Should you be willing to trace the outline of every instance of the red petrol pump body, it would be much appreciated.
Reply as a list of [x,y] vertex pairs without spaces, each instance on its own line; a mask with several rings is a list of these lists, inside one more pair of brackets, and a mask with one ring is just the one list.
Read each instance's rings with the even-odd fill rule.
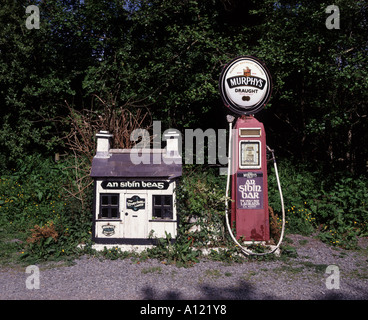
[[231,225],[236,229],[236,238],[248,241],[265,241],[269,240],[268,190],[267,179],[266,140],[264,125],[252,116],[243,116],[238,118],[232,133],[233,134],[232,157],[233,161],[231,195],[232,200],[231,207]]
[[252,116],[263,108],[269,99],[272,89],[272,83],[271,76],[264,63],[254,57],[246,56],[241,56],[230,61],[224,68],[221,74],[219,84],[220,93],[224,103],[231,111],[239,115],[234,128],[230,133],[232,141],[231,148],[231,163],[227,164],[231,167],[231,227],[236,229],[236,239],[247,241],[265,241],[270,240],[268,202],[267,166],[266,153],[266,136],[263,124]]

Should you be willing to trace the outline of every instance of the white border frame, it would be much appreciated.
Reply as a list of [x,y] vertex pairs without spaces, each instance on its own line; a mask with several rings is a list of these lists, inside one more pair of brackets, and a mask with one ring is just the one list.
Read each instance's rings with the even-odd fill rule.
[[[243,128],[239,128],[239,137],[261,137],[262,135],[262,131],[261,127],[245,127]],[[252,130],[259,130],[260,134],[258,135],[243,135],[241,134],[241,130],[249,130],[247,129]]]
[[[261,140],[240,140],[239,143],[238,153],[239,153],[238,159],[239,163],[239,169],[261,169],[262,163],[262,157],[261,144]],[[259,165],[253,165],[245,166],[241,164],[241,144],[244,143],[255,143],[253,142],[258,142],[259,146]]]

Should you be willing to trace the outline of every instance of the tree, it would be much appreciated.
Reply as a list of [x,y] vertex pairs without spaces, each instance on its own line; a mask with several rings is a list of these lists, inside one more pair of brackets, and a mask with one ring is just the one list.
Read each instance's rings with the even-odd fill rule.
[[[324,162],[326,169],[348,169],[352,172],[366,172],[365,164],[366,158],[368,82],[367,73],[367,2],[335,1],[340,10],[340,29],[327,29],[326,24],[328,2],[256,0],[243,1],[239,0],[179,0],[126,0],[83,0],[51,0],[38,2],[41,15],[40,29],[28,30],[25,26],[27,0],[9,2],[0,8],[1,21],[0,42],[0,59],[1,116],[0,141],[2,163],[19,158],[25,153],[54,151],[58,140],[67,130],[57,120],[66,116],[68,111],[65,101],[79,111],[92,104],[95,95],[108,102],[111,109],[124,105],[132,112],[143,106],[149,108],[154,120],[164,120],[164,127],[175,127],[182,131],[185,127],[214,128],[226,126],[225,116],[228,111],[222,104],[218,88],[218,79],[223,66],[234,57],[247,54],[256,56],[265,62],[272,74],[274,87],[270,102],[264,111],[256,115],[266,124],[269,144],[277,148],[279,154],[303,161]],[[96,112],[102,112],[103,108],[95,104]]]
[[264,5],[253,13],[268,18],[259,26],[262,36],[255,50],[267,63],[273,75],[275,86],[271,101],[272,105],[267,111],[270,122],[271,131],[277,142],[281,135],[290,137],[282,147],[289,154],[303,160],[325,161],[327,168],[348,169],[352,172],[366,172],[365,162],[366,147],[362,147],[367,137],[367,64],[368,60],[367,23],[367,2],[342,1],[335,1],[340,10],[341,26],[340,30],[326,28],[325,22],[328,15],[325,10],[330,3],[326,2],[288,1],[265,1]]
[[91,62],[91,51],[82,40],[76,39],[69,20],[71,16],[58,1],[51,1],[40,3],[39,7],[41,14],[40,29],[27,29],[25,24],[27,16],[25,8],[29,5],[29,1],[9,1],[0,7],[2,26],[0,33],[0,48],[1,52],[0,63],[1,67],[0,80],[1,95],[0,100],[1,107],[0,145],[2,150],[3,164],[12,165],[26,153],[51,151],[55,146],[55,142],[59,137],[54,120],[65,113],[64,99],[72,99],[78,89],[78,79],[83,71]]

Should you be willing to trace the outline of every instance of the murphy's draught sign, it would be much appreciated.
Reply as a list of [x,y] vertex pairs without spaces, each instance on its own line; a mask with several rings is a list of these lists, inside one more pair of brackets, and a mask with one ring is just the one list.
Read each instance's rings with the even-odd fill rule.
[[238,114],[254,114],[262,109],[269,99],[272,88],[272,80],[269,72],[262,62],[253,57],[247,56],[243,56],[234,59],[225,66],[221,74],[219,83],[221,96],[226,106],[230,108],[234,112]]

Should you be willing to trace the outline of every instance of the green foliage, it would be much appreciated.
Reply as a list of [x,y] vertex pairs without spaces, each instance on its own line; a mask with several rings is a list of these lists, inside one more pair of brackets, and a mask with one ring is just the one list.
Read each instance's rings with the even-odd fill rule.
[[[367,13],[365,1],[338,0],[341,22],[340,30],[328,30],[325,26],[327,1],[284,1],[262,0],[239,1],[113,0],[65,1],[53,0],[37,2],[41,13],[40,30],[28,30],[25,26],[27,0],[5,1],[0,8],[0,132],[0,221],[2,230],[12,227],[15,233],[28,232],[37,225],[41,228],[52,223],[58,235],[57,240],[46,238],[33,245],[32,253],[46,257],[73,251],[76,243],[89,238],[91,191],[87,188],[82,204],[61,188],[66,185],[81,189],[81,176],[78,185],[67,164],[56,164],[43,158],[66,149],[61,140],[70,131],[65,100],[79,113],[89,107],[99,115],[106,106],[113,109],[117,106],[148,106],[153,119],[163,119],[163,127],[189,128],[225,127],[221,114],[226,112],[218,93],[218,78],[224,64],[236,55],[249,54],[264,60],[272,75],[274,87],[270,103],[260,115],[267,129],[268,144],[278,150],[279,157],[290,158],[291,154],[298,163],[308,161],[322,164],[316,169],[285,162],[279,166],[287,213],[288,232],[312,233],[318,227],[324,240],[339,245],[354,242],[355,235],[367,235],[367,198],[366,161],[368,132],[367,111],[368,94]],[[202,168],[188,167],[178,190],[184,249],[188,236],[193,245],[222,245],[227,241],[223,215],[225,179],[212,173],[202,172]],[[281,212],[277,187],[270,168],[270,203],[279,217]],[[195,219],[199,231],[189,234],[189,218]],[[96,95],[106,102],[104,106],[94,104],[92,97]]]
[[[336,170],[349,170],[353,172],[366,172],[365,163],[367,150],[362,146],[367,138],[366,104],[367,98],[367,67],[368,57],[366,53],[367,45],[367,14],[366,5],[361,2],[354,2],[343,0],[333,2],[340,8],[341,28],[330,30],[326,28],[325,23],[327,16],[325,10],[331,3],[327,1],[288,1],[278,2],[267,0],[260,3],[252,13],[255,17],[264,17],[263,23],[255,27],[262,33],[259,42],[254,48],[254,53],[265,60],[273,76],[274,86],[271,103],[267,113],[270,118],[269,123],[274,135],[271,139],[278,145],[282,139],[282,149],[302,160],[317,160],[326,162],[324,169],[326,173]],[[286,139],[285,132],[289,132]]]
[[368,213],[367,209],[368,193],[368,182],[366,178],[362,177],[358,178],[346,177],[343,176],[335,181],[335,183],[326,188],[325,185],[321,191],[321,196],[316,200],[311,208],[319,218],[323,232],[320,237],[331,244],[348,248],[355,247],[357,243],[357,236],[368,236]]
[[65,169],[66,164],[58,164],[48,159],[43,159],[39,156],[29,156],[25,162],[20,162],[18,168],[13,170],[7,175],[1,176],[0,185],[0,223],[2,230],[11,227],[15,234],[22,233],[26,235],[27,239],[22,238],[23,246],[20,257],[43,260],[61,258],[78,253],[77,244],[88,242],[90,238],[91,222],[91,211],[81,212],[79,205],[75,200],[68,196],[64,188],[70,180],[69,171]]
[[65,99],[70,99],[76,92],[75,80],[87,66],[85,61],[92,62],[78,44],[78,38],[71,46],[73,35],[69,32],[62,35],[58,32],[65,28],[68,21],[73,14],[61,13],[64,8],[59,1],[48,1],[47,5],[43,3],[39,3],[41,15],[40,30],[28,30],[25,25],[26,16],[25,8],[29,5],[29,1],[22,0],[20,1],[7,1],[0,8],[1,25],[0,32],[0,51],[8,54],[2,54],[0,58],[0,105],[0,144],[3,154],[6,154],[3,170],[8,166],[13,166],[18,159],[35,152],[49,152],[61,143],[56,143],[61,137],[57,136],[57,118],[64,115],[63,105]]
[[[367,222],[368,216],[367,206],[368,196],[368,180],[365,176],[357,177],[350,177],[349,174],[333,176],[334,175],[323,175],[321,169],[313,169],[309,168],[304,165],[296,165],[289,161],[282,161],[279,165],[279,171],[284,199],[286,215],[286,230],[291,233],[310,234],[314,232],[318,229],[320,231],[319,236],[322,240],[331,244],[348,248],[356,246],[357,236],[366,236],[368,233],[368,226]],[[281,208],[273,170],[269,174],[269,198],[270,204],[281,218]]]
[[12,263],[18,260],[19,256],[24,255],[24,243],[27,237],[26,237],[25,233],[17,230],[13,226],[8,223],[4,223],[0,219],[0,264],[5,264]]
[[367,53],[367,12],[365,2],[342,0],[334,2],[340,9],[341,26],[340,30],[329,30],[325,26],[327,1],[281,1],[265,0],[237,1],[113,0],[65,1],[51,0],[38,3],[41,14],[41,26],[39,30],[28,30],[25,26],[25,8],[30,1],[6,1],[0,8],[0,52],[7,52],[0,57],[0,148],[0,170],[6,170],[19,158],[35,152],[51,152],[63,147],[60,139],[65,128],[61,119],[66,116],[65,100],[80,110],[91,104],[91,97],[96,94],[105,101],[115,101],[118,105],[149,106],[154,119],[162,119],[165,127],[224,127],[220,120],[210,116],[225,111],[218,93],[218,78],[224,64],[233,57],[244,54],[254,55],[265,61],[273,76],[274,89],[270,103],[263,114],[267,126],[273,133],[268,139],[288,156],[324,162],[326,171],[347,169],[354,173],[366,172],[367,135],[366,106],[368,100]]
[[148,257],[164,260],[168,263],[174,263],[180,266],[189,266],[197,262],[203,248],[221,247],[220,250],[210,250],[209,258],[217,261],[236,262],[240,262],[239,250],[235,247],[226,230],[224,217],[225,211],[225,191],[226,177],[217,175],[217,170],[206,168],[202,166],[185,165],[183,169],[183,176],[177,189],[177,199],[179,219],[180,223],[178,231],[178,235],[175,242],[171,243],[171,235],[166,233],[166,238],[161,239],[157,239],[158,243],[156,247],[148,250]]
[[98,254],[98,255],[110,260],[124,259],[130,257],[134,257],[134,254],[126,251],[122,251],[120,248],[116,247],[115,247],[108,249],[105,247],[104,246],[104,250],[99,253]]
[[[316,222],[309,205],[311,199],[317,197],[319,193],[318,186],[320,182],[317,173],[307,169],[305,166],[293,164],[291,161],[283,160],[285,161],[278,161],[278,170],[284,201],[286,221],[286,230],[291,233],[310,234],[315,230]],[[269,200],[269,204],[277,214],[281,221],[281,206],[280,197],[277,185],[275,173],[273,165],[268,172]]]
[[49,161],[45,161],[38,156],[31,156],[19,166],[19,170],[13,169],[11,173],[7,175],[2,175],[0,183],[0,201],[2,214],[1,216],[11,223],[21,226],[26,226],[35,222],[40,223],[46,223],[52,215],[58,220],[62,219],[62,213],[64,209],[64,203],[62,203],[62,191],[60,188],[65,174],[59,166]]
[[[179,207],[180,220],[183,227],[195,245],[204,246],[210,245],[214,246],[222,244],[226,241],[225,224],[224,214],[225,212],[225,192],[226,176],[219,176],[211,169],[204,170],[201,166],[186,166],[179,186],[177,192],[177,196]],[[197,230],[193,233],[188,229],[193,227]]]
[[239,251],[235,245],[233,245],[229,244],[229,246],[225,248],[219,248],[219,250],[214,250],[212,249],[209,254],[209,258],[212,260],[216,261],[220,261],[228,263],[233,263],[231,262],[239,263],[244,261],[243,256]]
[[158,238],[157,243],[153,248],[147,249],[147,253],[148,257],[157,259],[164,260],[169,264],[173,263],[180,267],[187,267],[195,263],[199,262],[198,257],[200,256],[200,252],[192,248],[191,247],[192,243],[191,239],[186,239],[181,236],[178,237],[178,240],[173,243],[172,242],[171,234],[167,234],[165,231],[165,238]]

